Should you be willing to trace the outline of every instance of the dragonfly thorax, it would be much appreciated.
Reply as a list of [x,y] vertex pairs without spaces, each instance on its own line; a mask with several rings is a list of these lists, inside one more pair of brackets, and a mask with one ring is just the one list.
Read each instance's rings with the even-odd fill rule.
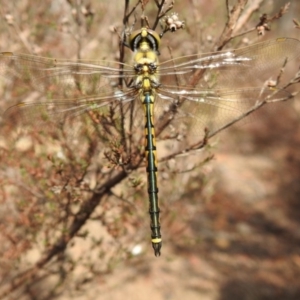
[[151,58],[152,55],[150,55],[154,53],[151,51],[146,53],[138,52],[137,52],[134,59],[135,63],[134,65],[134,69],[136,76],[134,83],[135,88],[141,89],[143,93],[146,92],[155,92],[151,90],[159,87],[158,63],[157,56],[154,56],[155,59],[149,58],[149,53]]

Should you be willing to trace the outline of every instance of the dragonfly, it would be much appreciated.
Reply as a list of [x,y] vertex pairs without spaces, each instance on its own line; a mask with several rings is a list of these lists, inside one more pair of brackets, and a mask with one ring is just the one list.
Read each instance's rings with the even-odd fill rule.
[[159,62],[159,54],[161,37],[157,32],[145,27],[130,33],[129,46],[133,54],[133,60],[127,63],[107,60],[96,61],[80,60],[64,60],[7,52],[0,53],[0,73],[9,85],[9,78],[16,78],[16,83],[25,82],[32,89],[39,91],[39,97],[32,97],[8,108],[4,115],[5,119],[28,124],[32,123],[50,128],[59,124],[67,124],[67,132],[71,133],[75,128],[73,120],[84,117],[84,121],[93,124],[106,144],[111,140],[118,140],[133,156],[134,152],[133,145],[144,143],[142,150],[146,162],[147,186],[149,205],[151,240],[155,256],[161,255],[162,242],[158,196],[158,187],[157,140],[173,140],[186,147],[196,140],[205,137],[208,131],[211,136],[232,121],[243,117],[257,104],[266,101],[274,102],[292,97],[290,93],[271,83],[277,80],[283,66],[299,57],[300,53],[300,41],[292,38],[279,38],[262,42],[238,49],[188,55]]

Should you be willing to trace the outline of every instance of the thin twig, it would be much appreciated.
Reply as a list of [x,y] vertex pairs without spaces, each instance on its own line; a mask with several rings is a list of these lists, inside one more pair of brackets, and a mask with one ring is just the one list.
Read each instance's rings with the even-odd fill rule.
[[216,46],[216,48],[218,51],[222,49],[231,39],[232,38],[232,34],[239,19],[247,3],[247,0],[239,0],[237,5],[233,6],[233,7],[231,11],[229,12],[228,2],[226,1],[227,6],[228,10],[228,16],[226,24]]

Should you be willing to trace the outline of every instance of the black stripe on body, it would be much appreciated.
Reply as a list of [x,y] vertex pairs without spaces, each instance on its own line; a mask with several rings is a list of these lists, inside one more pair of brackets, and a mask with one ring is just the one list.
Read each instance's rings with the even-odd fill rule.
[[159,214],[158,198],[157,175],[156,148],[155,138],[155,134],[153,122],[153,113],[154,97],[148,92],[144,94],[144,100],[143,102],[145,114],[145,150],[146,162],[147,166],[146,168],[148,179],[149,208],[149,211],[151,222],[150,224],[151,232],[152,245],[154,250],[155,256],[159,256],[161,247],[162,246],[160,229]]

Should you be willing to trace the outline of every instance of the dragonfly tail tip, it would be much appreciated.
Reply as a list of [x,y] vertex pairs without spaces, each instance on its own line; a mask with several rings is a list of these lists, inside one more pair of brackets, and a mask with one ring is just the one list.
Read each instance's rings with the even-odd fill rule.
[[155,256],[158,257],[161,255],[161,250],[160,252],[162,245],[162,243],[160,242],[158,243],[152,243],[152,248],[153,246]]

